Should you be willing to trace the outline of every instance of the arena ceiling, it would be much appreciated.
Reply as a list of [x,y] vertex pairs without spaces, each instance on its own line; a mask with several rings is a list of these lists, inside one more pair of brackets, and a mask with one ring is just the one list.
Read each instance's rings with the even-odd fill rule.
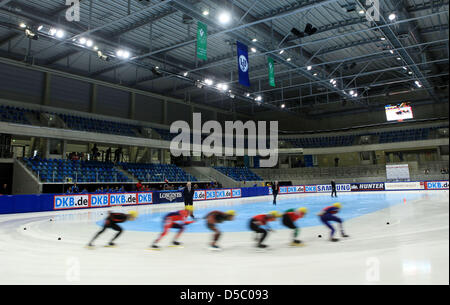
[[[157,93],[218,108],[249,114],[267,111],[278,111],[300,113],[320,106],[350,104],[366,109],[380,97],[400,93],[411,93],[430,103],[448,102],[448,50],[449,0],[372,0],[376,5],[368,6],[365,0],[276,0],[164,0],[80,0],[80,21],[68,21],[66,15],[69,8],[64,0],[0,0],[0,56]],[[238,84],[236,40],[249,46],[250,76],[251,88]],[[199,60],[196,55],[197,21],[208,25],[208,60]],[[276,87],[269,86],[267,57],[274,58]],[[307,23],[318,30],[314,34],[294,33],[293,28],[304,33]],[[218,18],[225,11],[231,15],[230,23],[222,23]],[[129,53],[129,58],[118,57],[118,49]],[[30,39],[24,34],[27,29],[29,35],[37,34],[38,39]],[[227,91],[216,88],[219,83],[228,85]],[[201,84],[207,78],[214,82],[213,86]],[[374,13],[371,19],[367,11]]]

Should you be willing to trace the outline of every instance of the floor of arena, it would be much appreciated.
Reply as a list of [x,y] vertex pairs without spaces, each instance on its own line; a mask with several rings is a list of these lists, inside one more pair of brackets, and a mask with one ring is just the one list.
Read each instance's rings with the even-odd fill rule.
[[[240,201],[236,200],[196,203],[196,216],[203,216],[210,210],[236,210],[239,216],[234,223],[219,225],[225,232],[219,243],[224,248],[220,253],[207,250],[212,234],[205,229],[204,219],[187,230],[180,239],[184,244],[184,248],[167,248],[174,234],[167,235],[161,242],[163,248],[160,252],[147,249],[158,234],[162,215],[183,205],[166,205],[116,208],[116,212],[138,209],[140,216],[137,221],[123,224],[126,231],[116,241],[118,248],[103,248],[115,232],[109,230],[96,240],[96,248],[91,250],[84,247],[97,231],[108,209],[79,210],[7,215],[0,215],[0,284],[162,284],[166,285],[201,284],[284,284],[449,284],[449,204],[448,191],[406,192],[377,192],[361,194],[345,194],[336,199],[323,195],[288,195],[280,197],[276,209],[282,211],[292,207],[307,206],[311,212],[297,223],[301,228],[300,239],[306,244],[301,247],[288,247],[292,232],[284,229],[279,225],[274,225],[275,232],[270,234],[266,242],[271,248],[261,253],[255,250],[252,233],[248,232],[245,225],[249,215],[274,210],[269,196]],[[336,201],[343,202],[343,211],[339,214],[345,221],[346,232],[351,237],[334,244],[328,241],[328,229],[320,225],[315,214],[322,208]]]

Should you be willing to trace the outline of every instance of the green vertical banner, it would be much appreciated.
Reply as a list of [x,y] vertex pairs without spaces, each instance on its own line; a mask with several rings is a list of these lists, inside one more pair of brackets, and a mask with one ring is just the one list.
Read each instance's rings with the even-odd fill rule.
[[275,79],[274,62],[272,58],[268,57],[268,62],[269,78],[269,82],[270,86],[275,87],[276,87]]
[[207,60],[207,25],[199,21],[198,23],[197,38],[197,56],[198,58],[203,60]]

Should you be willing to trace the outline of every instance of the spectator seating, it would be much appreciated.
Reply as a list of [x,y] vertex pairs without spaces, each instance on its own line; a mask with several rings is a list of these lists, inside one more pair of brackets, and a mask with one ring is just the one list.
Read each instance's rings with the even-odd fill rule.
[[404,130],[394,131],[382,132],[375,134],[379,136],[379,143],[388,143],[408,141],[413,141],[424,140],[428,139],[431,128],[422,128],[420,129],[416,129]]
[[132,182],[129,178],[115,168],[113,163],[106,163],[94,161],[73,161],[57,159],[38,159],[24,158],[23,160],[26,165],[30,169],[39,177],[42,182],[66,182],[68,177],[74,182]]
[[35,113],[35,111],[25,109],[21,108],[6,106],[0,106],[0,121],[13,123],[31,125],[29,121],[26,117],[26,113]]
[[263,179],[251,171],[249,168],[245,167],[214,167],[214,170],[215,169],[236,181],[262,181]]
[[68,128],[81,131],[112,134],[127,136],[135,137],[137,136],[133,129],[137,129],[140,127],[129,124],[95,119],[90,118],[86,118],[63,114],[59,115],[66,124]]
[[356,138],[353,134],[349,136],[343,136],[325,137],[303,138],[297,138],[279,139],[290,143],[293,147],[298,148],[322,148],[326,147],[345,146],[352,146]]
[[173,182],[198,181],[195,177],[187,173],[180,168],[173,164],[165,165],[167,164],[154,164],[132,163],[119,163],[122,168],[127,171],[137,179],[146,182],[162,182],[166,180]]

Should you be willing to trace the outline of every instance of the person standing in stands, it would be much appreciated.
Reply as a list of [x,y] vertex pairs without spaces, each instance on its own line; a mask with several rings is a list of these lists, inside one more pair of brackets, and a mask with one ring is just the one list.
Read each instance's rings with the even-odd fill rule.
[[9,195],[8,186],[7,184],[3,184],[0,190],[0,195]]
[[141,180],[138,180],[138,183],[136,185],[136,190],[139,191],[143,191],[144,189],[144,187]]
[[274,199],[273,200],[273,205],[276,205],[276,198],[279,192],[279,186],[278,181],[275,181],[272,185],[272,191]]
[[[336,197],[337,197],[336,184],[335,180],[332,180],[331,183],[332,190],[331,197]],[[333,195],[334,193],[334,196]]]
[[120,147],[116,149],[115,152],[115,163],[121,162],[122,148]]
[[105,160],[105,161],[109,163],[110,161],[111,163],[111,158],[112,150],[110,146],[106,151]]
[[193,199],[195,191],[192,187],[191,184],[191,182],[187,182],[186,186],[183,190],[183,195],[185,207],[191,206],[193,208],[189,209],[190,215],[193,218],[195,218],[194,214]]
[[97,148],[97,144],[94,144],[94,147],[92,148],[93,158],[94,161],[97,161],[98,156],[99,152],[99,149]]

